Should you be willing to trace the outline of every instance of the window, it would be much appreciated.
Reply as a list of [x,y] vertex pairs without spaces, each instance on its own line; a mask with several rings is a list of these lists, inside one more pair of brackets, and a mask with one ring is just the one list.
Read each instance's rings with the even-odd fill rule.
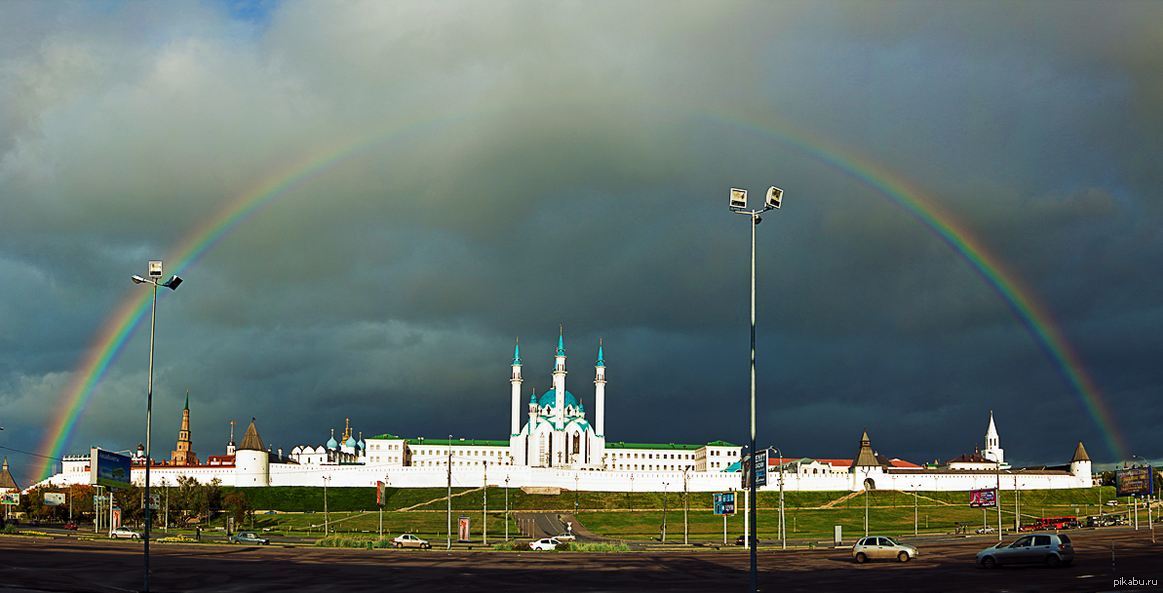
[[1051,540],[1050,536],[1046,535],[1039,535],[1034,537],[1034,546],[1047,546],[1051,545]]

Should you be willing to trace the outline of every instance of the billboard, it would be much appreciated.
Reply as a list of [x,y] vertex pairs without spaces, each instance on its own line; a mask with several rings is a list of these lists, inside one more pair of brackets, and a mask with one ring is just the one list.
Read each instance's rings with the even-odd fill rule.
[[20,499],[20,493],[17,491],[0,493],[0,505],[14,506],[19,505]]
[[985,507],[994,507],[997,503],[996,495],[997,493],[996,489],[982,489],[980,490],[970,490],[970,497],[969,506],[974,508]]
[[461,515],[458,519],[458,542],[468,542],[470,535],[470,517]]
[[1119,469],[1115,472],[1117,496],[1147,496],[1153,494],[1153,487],[1154,481],[1152,477],[1155,470],[1150,466]]
[[768,451],[764,450],[751,456],[744,456],[741,463],[742,467],[742,490],[750,490],[750,471],[755,470],[756,489],[767,485],[768,462]]
[[66,497],[65,493],[47,492],[49,493],[44,493],[43,501],[45,506],[60,506],[66,504]]
[[727,492],[725,493],[714,493],[713,497],[714,515],[731,515],[735,514],[735,492]]
[[131,484],[131,457],[93,447],[91,451],[90,468],[90,485],[101,485],[113,488],[128,488]]

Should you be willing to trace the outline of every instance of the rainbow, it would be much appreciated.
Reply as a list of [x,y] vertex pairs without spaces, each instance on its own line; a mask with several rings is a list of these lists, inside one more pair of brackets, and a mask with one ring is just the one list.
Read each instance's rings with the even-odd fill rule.
[[[724,115],[712,115],[712,119],[754,130],[798,150],[878,191],[934,232],[957,253],[961,255],[984,280],[997,291],[1080,396],[1086,408],[1102,432],[1109,450],[1121,459],[1126,456],[1127,447],[1114,428],[1113,420],[1096,386],[1046,308],[971,233],[896,174],[817,138],[811,138],[787,126],[755,123]],[[167,259],[170,270],[177,274],[188,268],[231,231],[275,199],[354,154],[409,129],[438,120],[427,120],[398,129],[367,135],[358,140],[327,146],[272,172],[228,203],[184,238]],[[103,325],[63,391],[58,412],[38,450],[44,459],[37,473],[42,480],[51,475],[96,387],[149,308],[149,290],[129,293]]]
[[1108,450],[1118,459],[1127,459],[1129,451],[1095,382],[1055,321],[1049,309],[1035,297],[1035,293],[1027,286],[975,237],[972,232],[920,191],[898,175],[818,137],[811,137],[783,122],[777,124],[761,123],[727,114],[713,114],[711,119],[760,133],[834,168],[880,193],[929,229],[967,261],[975,272],[998,293],[1041,348],[1051,359],[1060,373],[1078,395],[1084,407],[1099,428]]
[[[213,215],[186,235],[166,259],[168,273],[180,273],[194,264],[221,239],[277,197],[317,176],[361,150],[430,124],[446,122],[448,118],[414,120],[405,126],[360,136],[357,140],[325,146],[269,173],[256,184],[229,201]],[[102,326],[61,394],[61,405],[38,449],[42,464],[35,473],[41,481],[52,475],[56,462],[60,460],[78,421],[84,412],[95,388],[149,309],[151,292],[147,290],[139,290],[128,294]]]

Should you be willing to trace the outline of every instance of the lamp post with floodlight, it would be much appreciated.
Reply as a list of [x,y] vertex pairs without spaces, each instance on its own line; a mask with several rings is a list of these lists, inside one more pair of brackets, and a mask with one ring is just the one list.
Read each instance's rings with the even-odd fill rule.
[[152,286],[152,298],[147,388],[145,462],[145,486],[144,491],[145,505],[145,516],[143,554],[144,558],[144,592],[149,593],[150,559],[149,547],[152,516],[152,500],[150,492],[151,442],[153,375],[156,319],[157,290],[159,286],[175,290],[183,281],[179,276],[173,275],[163,282],[158,282],[163,275],[162,260],[150,260],[148,264],[147,277],[135,275],[130,277],[135,284],[148,284]]
[[[748,450],[753,466],[756,447],[756,277],[756,228],[762,219],[760,215],[769,210],[779,208],[782,200],[783,190],[773,186],[768,189],[763,208],[759,210],[747,210],[747,190],[730,188],[730,210],[735,213],[749,216],[751,224],[750,311],[750,444]],[[753,502],[748,511],[750,517],[749,526],[750,533],[745,536],[745,541],[756,542],[756,511],[758,504],[756,485],[756,470],[752,467],[748,486]],[[756,547],[753,542],[749,547],[750,553],[750,590],[754,592],[758,590],[757,558]]]

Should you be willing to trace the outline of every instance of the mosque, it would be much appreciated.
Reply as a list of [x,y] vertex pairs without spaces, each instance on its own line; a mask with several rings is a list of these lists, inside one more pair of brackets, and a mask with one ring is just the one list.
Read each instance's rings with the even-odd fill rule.
[[[286,450],[264,445],[253,417],[236,447],[233,420],[224,455],[209,455],[201,462],[193,448],[188,394],[175,447],[167,461],[150,460],[151,485],[173,485],[180,476],[244,487],[281,486],[371,486],[382,480],[393,487],[479,487],[483,485],[561,490],[623,491],[727,491],[741,488],[740,445],[718,440],[702,443],[639,443],[608,440],[605,430],[607,369],[602,345],[599,341],[594,367],[592,416],[582,399],[567,389],[567,358],[563,333],[559,333],[548,391],[525,394],[520,344],[514,346],[510,378],[510,430],[507,440],[407,437],[384,433],[364,438],[347,417],[339,440],[333,427],[326,443],[303,443]],[[984,448],[947,461],[919,464],[882,455],[873,449],[867,431],[861,437],[853,459],[768,457],[769,489],[834,491],[876,488],[909,491],[960,491],[983,488],[1020,489],[1086,488],[1092,486],[1091,461],[1080,441],[1068,463],[1057,466],[1015,468],[1006,463],[992,411],[984,437]],[[90,455],[77,455],[64,458],[61,472],[41,482],[56,485],[90,482]],[[132,480],[144,483],[146,459],[141,445],[133,459]]]

